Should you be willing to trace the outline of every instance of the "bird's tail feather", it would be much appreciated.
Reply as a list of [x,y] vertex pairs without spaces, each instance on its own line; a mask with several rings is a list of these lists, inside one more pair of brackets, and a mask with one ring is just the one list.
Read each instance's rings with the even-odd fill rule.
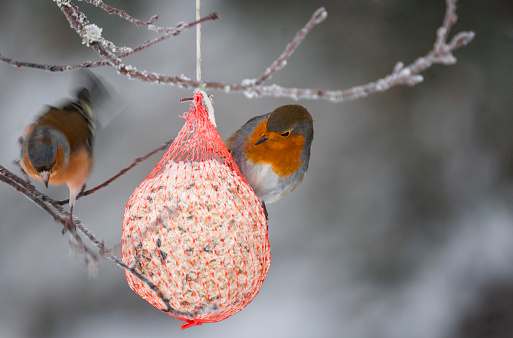
[[77,82],[81,83],[76,93],[77,101],[82,101],[89,105],[94,112],[95,119],[101,128],[105,128],[108,123],[118,115],[126,108],[125,101],[116,90],[110,86],[103,80],[88,70],[82,70],[78,72],[80,77]]

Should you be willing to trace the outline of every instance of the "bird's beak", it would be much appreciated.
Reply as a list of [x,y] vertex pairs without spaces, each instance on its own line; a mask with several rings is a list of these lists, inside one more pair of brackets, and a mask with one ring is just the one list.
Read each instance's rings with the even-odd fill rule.
[[270,140],[264,136],[263,136],[255,143],[255,147],[256,146],[268,140]]
[[50,172],[48,171],[43,171],[39,173],[39,174],[46,187],[47,188],[48,188],[48,184],[50,176]]

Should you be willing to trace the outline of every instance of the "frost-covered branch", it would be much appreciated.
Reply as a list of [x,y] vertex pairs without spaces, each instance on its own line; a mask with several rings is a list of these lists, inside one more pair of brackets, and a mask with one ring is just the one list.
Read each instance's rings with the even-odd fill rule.
[[[166,34],[160,36],[152,39],[148,40],[139,46],[134,48],[125,48],[123,52],[118,55],[118,59],[122,59],[141,51],[163,41],[180,34],[185,30],[205,21],[214,20],[219,19],[219,13],[214,12],[198,20],[187,23],[189,24],[179,23],[176,27],[170,28],[162,28],[165,30]],[[91,68],[111,65],[109,62],[104,60],[100,61],[87,61],[82,63],[69,65],[55,65],[41,64],[30,62],[16,60],[0,54],[0,61],[14,66],[19,68],[20,67],[32,68],[52,72],[58,72],[71,71],[84,68]]]
[[262,86],[256,85],[242,91],[249,97],[269,96],[278,97],[283,97],[295,99],[308,99],[312,100],[323,99],[333,102],[339,102],[358,99],[374,93],[386,91],[393,87],[400,85],[406,85],[413,86],[423,81],[423,77],[419,74],[434,64],[439,64],[450,65],[455,63],[456,59],[451,52],[469,43],[476,35],[472,32],[461,32],[455,35],[451,41],[447,42],[450,31],[457,19],[456,12],[456,0],[446,0],[446,11],[442,26],[437,31],[437,36],[432,50],[425,55],[416,59],[414,62],[407,66],[400,62],[396,64],[391,74],[370,83],[344,90],[325,90],[302,88],[287,88],[276,85]]
[[[121,259],[114,255],[115,249],[118,245],[112,248],[106,248],[104,240],[100,241],[76,216],[73,216],[73,222],[75,226],[67,231],[70,237],[70,247],[76,252],[82,255],[91,275],[97,274],[98,265],[103,258],[113,261],[116,265],[128,271],[138,278],[156,293],[163,302],[164,307],[161,311],[177,316],[191,319],[201,314],[208,312],[216,311],[218,307],[216,303],[197,310],[193,312],[187,312],[179,311],[172,307],[169,301],[155,284],[137,270],[137,266],[133,264],[129,266]],[[68,201],[56,201],[39,191],[32,185],[27,177],[24,179],[14,174],[4,167],[0,165],[0,180],[13,188],[25,196],[52,217],[56,223],[61,225],[64,229],[68,229],[68,224],[70,215],[62,208],[62,204]],[[87,195],[100,189],[106,186],[113,181],[118,178],[141,162],[158,152],[168,147],[173,140],[166,141],[166,142],[146,155],[137,159],[129,166],[113,177],[97,187],[80,195],[82,196]],[[86,238],[94,245],[95,249],[85,244],[82,236]]]
[[[154,283],[138,271],[136,266],[129,266],[121,259],[114,255],[114,248],[105,249],[104,241],[97,240],[96,236],[75,216],[73,220],[76,228],[69,229],[70,242],[71,247],[77,252],[83,255],[86,264],[93,275],[96,271],[99,263],[102,258],[110,260],[120,267],[128,271],[138,278],[155,292],[166,306],[162,311],[178,317],[183,317],[191,319],[200,314],[217,310],[216,304],[199,309],[193,312],[189,312],[179,311],[173,308],[168,300]],[[0,165],[0,180],[21,193],[52,217],[54,221],[65,228],[69,221],[69,215],[57,202],[35,189],[33,185],[19,177]],[[81,237],[80,233],[88,239],[98,249],[96,250],[86,245]]]
[[[120,17],[126,20],[131,22],[137,26],[145,26],[149,29],[156,30],[152,26],[156,21],[158,19],[158,15],[153,15],[147,23],[132,17],[126,11],[115,8],[106,4],[100,0],[84,0],[84,1],[104,10],[110,14],[118,15]],[[167,30],[164,28],[162,28],[162,31]]]
[[[325,90],[313,88],[295,88],[283,87],[276,84],[264,85],[276,71],[283,69],[286,65],[288,59],[310,31],[327,17],[327,13],[324,8],[319,8],[302,29],[297,32],[293,40],[286,46],[285,50],[264,72],[260,78],[243,80],[239,83],[227,83],[215,81],[195,81],[183,76],[173,76],[137,70],[134,66],[124,64],[121,59],[180,33],[184,29],[203,21],[214,20],[218,18],[216,13],[186,25],[181,24],[172,29],[161,27],[153,30],[167,34],[145,42],[137,48],[117,47],[111,42],[104,39],[101,35],[101,28],[89,22],[83,13],[69,0],[58,0],[57,4],[66,16],[72,27],[82,36],[84,43],[92,48],[102,57],[103,61],[94,62],[88,61],[80,64],[60,66],[54,65],[45,65],[18,61],[0,55],[0,60],[18,67],[28,67],[55,72],[103,66],[114,66],[121,74],[148,82],[170,84],[189,89],[195,88],[223,90],[228,93],[243,93],[248,97],[259,97],[266,96],[281,97],[293,99],[326,100],[333,102],[341,102],[365,97],[371,94],[386,91],[395,86],[404,85],[412,86],[424,81],[421,73],[434,64],[452,65],[457,61],[452,53],[457,49],[469,43],[474,37],[474,32],[459,32],[448,42],[450,32],[457,19],[456,12],[456,0],[446,0],[446,11],[442,26],[437,30],[436,39],[432,50],[423,56],[406,66],[401,62],[397,63],[390,74],[373,82],[343,90]],[[124,11],[113,8],[98,0],[88,0],[86,1],[105,10],[112,14],[118,15],[140,26],[145,26],[152,29],[156,16],[152,17],[149,22],[143,22],[133,18]],[[121,52],[117,57],[114,52]]]

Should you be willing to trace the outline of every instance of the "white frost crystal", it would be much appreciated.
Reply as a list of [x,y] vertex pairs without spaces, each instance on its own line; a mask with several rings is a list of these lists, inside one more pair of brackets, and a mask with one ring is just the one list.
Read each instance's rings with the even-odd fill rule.
[[101,38],[102,28],[101,28],[94,24],[90,24],[86,26],[81,30],[82,39],[83,37],[82,44],[86,44],[88,47],[92,43],[96,42]]

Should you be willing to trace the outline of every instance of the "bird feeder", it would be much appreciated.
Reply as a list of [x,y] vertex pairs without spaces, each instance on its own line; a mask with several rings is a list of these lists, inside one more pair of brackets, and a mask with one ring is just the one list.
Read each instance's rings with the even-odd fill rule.
[[[129,286],[143,298],[160,310],[166,310],[164,299],[178,312],[170,314],[186,322],[182,328],[223,320],[247,306],[259,291],[270,267],[271,257],[267,231],[267,222],[260,201],[239,171],[211,120],[201,100],[208,100],[200,92],[194,95],[194,104],[189,113],[184,114],[186,123],[166,153],[154,169],[131,195],[124,212],[122,234],[122,257],[125,263],[136,266],[136,271],[153,283],[158,289],[152,288],[126,269],[126,276]],[[205,312],[206,307],[214,310]],[[186,312],[183,316],[175,313]]]

